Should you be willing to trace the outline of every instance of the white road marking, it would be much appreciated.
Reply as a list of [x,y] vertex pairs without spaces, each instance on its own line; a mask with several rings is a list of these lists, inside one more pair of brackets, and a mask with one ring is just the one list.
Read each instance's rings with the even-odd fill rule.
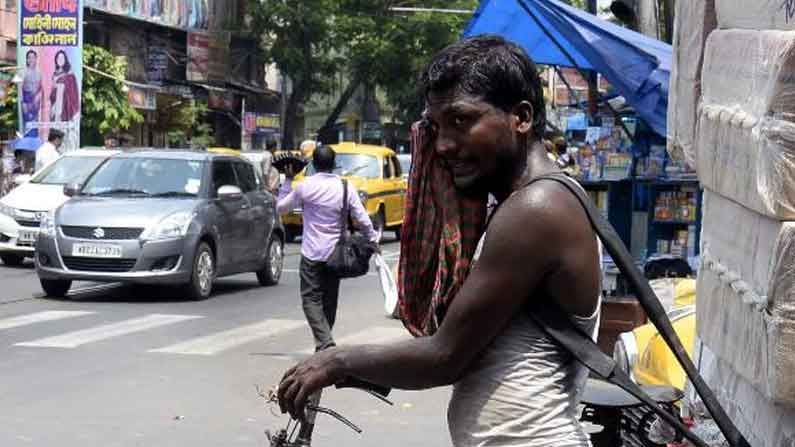
[[85,344],[125,335],[179,322],[203,317],[199,316],[183,315],[153,314],[144,317],[126,320],[115,323],[93,327],[88,329],[71,332],[60,335],[27,342],[18,343],[14,346],[41,347],[74,348]]
[[[370,328],[351,334],[335,340],[337,345],[375,344],[382,344],[403,339],[407,340],[412,338],[406,329],[398,327],[370,327]],[[303,350],[299,354],[311,354],[315,352],[314,346],[313,348]]]
[[47,321],[51,321],[87,315],[96,313],[91,311],[44,311],[31,314],[8,318],[0,320],[0,330],[8,329]]
[[305,326],[307,324],[302,320],[270,319],[257,323],[189,340],[169,346],[148,351],[149,352],[195,355],[212,355],[255,340],[273,336]]

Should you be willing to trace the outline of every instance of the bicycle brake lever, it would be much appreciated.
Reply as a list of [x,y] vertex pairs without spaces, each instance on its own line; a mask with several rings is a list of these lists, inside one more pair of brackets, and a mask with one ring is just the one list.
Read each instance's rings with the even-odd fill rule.
[[393,406],[395,404],[390,400],[386,397],[386,396],[374,391],[368,390],[364,390],[365,392],[382,401],[389,405]]
[[340,414],[328,408],[318,406],[310,405],[305,406],[308,410],[329,415],[346,425],[360,435],[362,433],[362,429],[361,429],[352,422]]

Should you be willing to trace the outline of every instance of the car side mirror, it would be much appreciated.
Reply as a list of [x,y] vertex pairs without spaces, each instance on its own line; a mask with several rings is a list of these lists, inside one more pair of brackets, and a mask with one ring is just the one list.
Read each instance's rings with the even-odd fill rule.
[[218,190],[218,198],[224,201],[231,200],[237,200],[241,198],[243,194],[241,189],[239,187],[232,185],[222,185]]
[[24,175],[18,175],[14,177],[13,182],[16,186],[19,186],[28,182],[31,180],[32,176],[27,174],[22,174]]
[[79,194],[80,191],[83,185],[75,183],[65,184],[63,190],[63,194],[68,197],[73,197]]

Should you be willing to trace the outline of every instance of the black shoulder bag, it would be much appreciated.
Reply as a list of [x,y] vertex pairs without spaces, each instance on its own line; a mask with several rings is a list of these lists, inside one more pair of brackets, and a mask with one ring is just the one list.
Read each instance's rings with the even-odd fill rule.
[[[612,226],[600,213],[577,183],[562,172],[537,177],[524,185],[525,187],[539,180],[549,180],[558,182],[574,194],[585,210],[592,226],[609,254],[637,293],[637,298],[651,321],[669,346],[726,439],[732,447],[745,447],[750,445],[729,418],[712,391],[701,377],[687,354],[664,309],[645,278],[635,265],[629,252]],[[547,335],[572,354],[575,358],[598,376],[630,393],[658,414],[665,422],[679,430],[682,435],[698,447],[707,447],[706,443],[696,436],[673,415],[664,410],[621,370],[617,368],[613,359],[602,352],[590,336],[574,324],[566,313],[552,302],[528,309],[528,313]]]
[[340,237],[332,253],[327,261],[327,267],[337,276],[341,278],[349,278],[361,276],[368,272],[370,259],[377,249],[377,244],[371,241],[365,236],[359,233],[355,233],[349,234],[348,227],[349,218],[348,187],[347,181],[343,179],[343,204],[340,217],[340,224],[341,232]]

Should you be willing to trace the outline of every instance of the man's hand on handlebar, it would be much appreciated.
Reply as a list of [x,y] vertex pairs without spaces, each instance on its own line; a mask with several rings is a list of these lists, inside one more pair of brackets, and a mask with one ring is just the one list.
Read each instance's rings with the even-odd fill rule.
[[343,378],[341,361],[336,355],[338,349],[332,348],[318,353],[287,370],[278,387],[278,401],[282,413],[289,413],[292,418],[299,420],[304,420],[306,402],[309,396],[323,388],[339,383]]

